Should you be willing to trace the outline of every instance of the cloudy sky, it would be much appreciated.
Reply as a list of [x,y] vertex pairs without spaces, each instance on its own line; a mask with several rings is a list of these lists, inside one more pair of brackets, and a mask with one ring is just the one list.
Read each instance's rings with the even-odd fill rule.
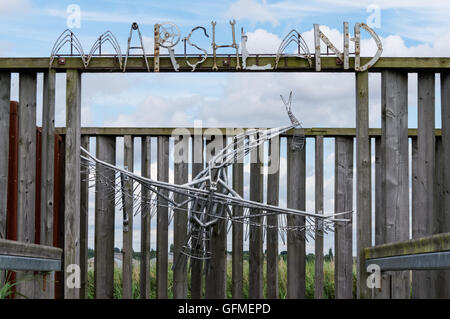
[[[153,24],[170,21],[178,25],[184,37],[194,26],[205,26],[211,36],[211,21],[217,21],[215,41],[219,44],[231,44],[230,19],[237,19],[237,41],[240,42],[240,29],[244,28],[248,36],[248,50],[252,53],[275,53],[283,37],[293,28],[302,33],[309,47],[313,49],[313,23],[319,23],[321,29],[338,47],[342,47],[342,23],[348,20],[351,33],[356,22],[365,22],[372,26],[383,42],[383,56],[450,56],[450,26],[446,23],[450,17],[450,2],[443,0],[432,1],[368,0],[355,1],[341,0],[296,1],[286,0],[275,1],[247,0],[223,1],[149,1],[107,0],[93,1],[0,0],[0,57],[48,57],[56,38],[69,25],[82,43],[85,52],[89,50],[98,36],[108,29],[115,34],[124,53],[131,23],[135,21],[139,23],[147,52],[153,53]],[[309,73],[221,74],[208,73],[158,74],[136,74],[84,74],[82,86],[82,126],[138,126],[142,127],[193,126],[194,120],[202,120],[203,126],[228,127],[264,127],[285,125],[289,121],[283,110],[279,95],[294,92],[293,110],[305,127],[355,127],[354,99],[354,74]],[[334,140],[325,140],[325,211],[333,211],[334,173]],[[370,74],[370,126],[380,128],[380,75]],[[307,140],[307,210],[314,210],[314,140]],[[57,74],[56,125],[63,126],[65,122],[65,78],[63,74]],[[417,75],[409,74],[409,127],[417,127]],[[280,197],[281,205],[285,205],[286,195],[286,147],[282,146]],[[375,52],[375,44],[363,31],[362,54],[368,57]],[[210,40],[196,32],[192,39],[211,53]],[[121,221],[119,215],[116,219],[116,247],[122,247]],[[436,127],[440,127],[439,86],[436,86]],[[140,141],[136,140],[135,171],[140,172]],[[80,25],[73,25],[73,4],[80,8]],[[13,75],[12,98],[18,98],[18,75]],[[139,250],[139,218],[136,218],[134,249]],[[118,139],[118,164],[122,165],[122,140]],[[37,122],[41,124],[42,98],[39,94]],[[325,250],[333,246],[333,236],[327,236],[325,243]],[[93,201],[91,207],[90,230],[94,227]],[[175,49],[176,53],[184,53],[181,42]],[[307,243],[308,253],[313,251],[315,243]],[[247,164],[245,179],[248,185],[249,169]],[[152,176],[156,176],[156,167],[153,161]],[[152,247],[155,247],[155,231],[152,235]],[[153,144],[152,154],[155,161],[156,150]],[[89,243],[93,247],[92,230]],[[42,85],[40,75],[38,86]]]

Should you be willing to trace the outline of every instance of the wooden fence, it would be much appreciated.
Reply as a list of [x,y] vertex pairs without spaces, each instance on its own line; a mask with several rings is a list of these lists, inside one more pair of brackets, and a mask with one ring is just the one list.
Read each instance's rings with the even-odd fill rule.
[[[334,210],[341,211],[356,208],[356,219],[346,226],[337,228],[335,232],[335,294],[338,299],[352,297],[353,245],[356,251],[357,297],[368,298],[373,294],[366,284],[368,274],[364,260],[364,249],[372,246],[372,229],[376,245],[408,240],[412,225],[412,238],[450,231],[450,215],[445,213],[450,207],[450,111],[450,74],[446,71],[450,64],[448,59],[407,60],[403,67],[400,60],[380,59],[374,68],[382,77],[382,129],[369,129],[369,95],[368,72],[356,72],[356,129],[305,129],[309,144],[315,139],[316,211],[323,211],[323,141],[332,137],[335,149],[335,181]],[[131,170],[134,162],[133,139],[141,139],[141,174],[160,180],[169,180],[169,171],[173,168],[175,183],[184,183],[188,178],[188,172],[197,173],[209,159],[207,154],[202,164],[169,166],[169,147],[172,136],[172,129],[146,128],[81,128],[81,69],[67,67],[67,78],[66,103],[66,129],[54,129],[55,70],[44,71],[44,100],[42,148],[47,150],[41,157],[42,172],[40,232],[40,242],[52,246],[54,242],[50,225],[53,215],[53,191],[59,191],[59,199],[63,198],[64,265],[77,264],[81,266],[81,289],[64,289],[64,298],[86,298],[87,229],[89,212],[95,214],[95,293],[97,298],[111,298],[113,293],[114,203],[106,200],[107,191],[100,184],[95,187],[95,213],[88,209],[89,192],[80,173],[80,145],[89,146],[94,136],[97,157],[112,164],[122,162]],[[12,70],[19,70],[18,193],[17,239],[24,242],[34,242],[34,225],[27,216],[34,216],[35,200],[33,191],[36,145],[33,133],[36,121],[36,71],[43,71],[36,65],[24,71],[23,61],[0,62],[0,136],[1,140],[0,169],[0,237],[4,239],[7,221],[6,196],[8,151],[5,136],[9,131],[9,94]],[[225,226],[219,224],[214,229],[211,245],[214,256],[207,266],[195,261],[187,268],[175,271],[172,290],[175,298],[187,297],[187,270],[191,272],[190,295],[194,298],[202,298],[202,286],[206,298],[226,298],[227,237]],[[249,195],[252,200],[263,200],[263,181],[267,181],[266,202],[277,204],[280,200],[278,193],[281,182],[287,183],[287,206],[305,210],[306,174],[306,150],[294,151],[287,148],[287,181],[280,181],[277,173],[266,175],[260,172],[261,162],[255,161],[250,165]],[[263,259],[267,259],[267,297],[277,297],[277,264],[278,248],[277,235],[273,230],[264,234],[260,228],[251,227],[249,237],[249,298],[263,298]],[[158,298],[166,298],[168,294],[168,249],[171,230],[168,226],[168,210],[159,206],[156,217],[157,254],[156,259],[156,287],[149,287],[149,256],[150,220],[144,217],[141,223],[141,297],[148,297],[150,290],[155,289]],[[430,271],[414,272],[410,281],[410,271],[396,271],[383,274],[383,287],[376,297],[409,298],[411,282],[413,297],[430,297],[438,290],[440,297],[450,297],[448,286]],[[305,239],[287,234],[287,298],[305,298]],[[242,296],[243,283],[243,227],[234,225],[231,232],[232,252],[232,295],[237,298]],[[418,130],[408,129],[407,72],[418,72]],[[54,184],[56,166],[52,168],[49,160],[54,157],[52,141],[55,132],[64,136],[64,161],[63,188],[57,190],[49,186]],[[124,297],[130,297],[132,232],[125,232],[123,237],[124,261]],[[323,296],[323,240],[315,240],[316,260],[315,297]],[[192,154],[182,154],[189,158],[203,147],[208,155],[213,134],[204,129],[201,136],[194,136],[188,141],[194,145]],[[186,233],[186,218],[177,213],[173,228],[175,256]],[[442,130],[435,130],[435,72],[440,72]],[[236,163],[232,169],[233,188],[240,194],[244,189],[243,163]],[[157,176],[150,175],[150,151],[155,141],[157,145]],[[124,137],[124,158],[117,158],[116,137]],[[299,217],[288,217],[288,224],[301,224],[305,221]],[[267,242],[267,253],[263,251],[262,238],[265,234]],[[375,160],[372,164],[371,143],[375,143]],[[375,218],[372,224],[372,201],[375,205]],[[282,139],[290,140],[293,132],[288,132]],[[356,243],[352,239],[352,228],[356,229]],[[270,146],[271,155],[280,151]],[[70,274],[63,271],[64,283]],[[372,199],[372,177],[375,187]],[[356,180],[355,199],[352,191]],[[408,156],[410,140],[412,156]],[[412,181],[411,195],[409,185],[410,177]],[[370,173],[374,165],[375,177]],[[412,163],[411,175],[409,168],[410,159]],[[268,223],[276,224],[275,218]],[[243,213],[236,209],[235,215]]]

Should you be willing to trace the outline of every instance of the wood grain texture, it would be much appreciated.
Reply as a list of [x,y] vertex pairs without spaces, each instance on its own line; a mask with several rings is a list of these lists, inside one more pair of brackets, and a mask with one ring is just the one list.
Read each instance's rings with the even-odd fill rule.
[[369,95],[368,72],[356,72],[356,209],[358,213],[356,216],[357,224],[357,298],[369,298],[370,292],[366,283],[368,274],[363,261],[364,248],[371,246],[372,240],[372,210],[371,195],[372,191],[371,176],[371,152],[369,132]]
[[[124,181],[124,186],[125,200],[123,204],[124,213],[127,215],[127,221],[124,221],[123,230],[123,245],[122,249],[123,255],[122,271],[123,289],[123,293],[122,295],[123,299],[132,299],[132,294],[133,252],[133,220],[134,212],[133,191],[134,185],[133,180],[129,179]],[[132,173],[134,169],[134,143],[132,135],[124,135],[124,168]]]
[[[278,278],[278,229],[278,215],[272,215],[267,217],[267,224],[272,227],[267,229],[266,238],[267,236],[267,257],[266,255],[267,263],[266,275],[267,287],[267,298],[272,299],[276,299],[279,297]],[[279,136],[269,140],[269,164],[267,178],[267,204],[277,206],[279,205],[280,154],[280,140]]]
[[[65,156],[65,209],[64,224],[65,238],[64,242],[65,246],[64,253],[65,254],[64,265],[65,269],[72,264],[80,265],[80,186],[81,188],[80,171],[81,119],[81,73],[76,70],[67,70],[66,97],[66,126],[67,130],[65,138],[65,145],[66,149]],[[79,288],[68,288],[66,284],[64,292],[65,299],[79,299]],[[67,283],[69,272],[65,271],[64,281]]]
[[[7,213],[7,200],[8,178],[9,137],[10,117],[10,98],[11,76],[9,72],[0,72],[0,145],[2,145],[2,150],[0,154],[0,227],[0,239],[6,239]],[[0,275],[0,284],[2,281],[2,275]]]
[[[18,111],[19,127],[18,166],[18,191],[17,214],[17,240],[28,243],[35,243],[35,210],[36,174],[36,97],[37,91],[36,87],[37,81],[37,77],[36,73],[20,73],[19,78],[19,107]],[[30,298],[35,298],[34,282],[29,278],[33,278],[33,272],[17,272],[17,280],[19,283],[16,287],[18,293]]]
[[[435,77],[434,73],[418,73],[418,136],[416,141],[417,145],[413,145],[412,150],[413,154],[412,159],[412,238],[418,238],[438,233],[438,229],[437,218],[435,210],[435,139],[434,131],[435,117]],[[433,298],[437,297],[436,291],[437,279],[435,271],[412,271],[412,298],[417,299]]]
[[[192,136],[192,180],[196,176],[203,170],[204,164],[204,143],[201,129],[196,129],[201,132],[195,132],[196,134]],[[203,274],[203,261],[201,260],[190,258],[191,278],[191,299],[201,299],[203,292],[202,293]]]
[[[287,250],[288,254],[287,261],[287,297],[290,299],[301,299],[305,298],[305,289],[306,259],[305,261],[306,252],[304,232],[292,231],[288,231],[287,238]],[[306,146],[300,150],[291,149],[292,137],[287,137],[287,207],[301,210],[305,210],[306,204]],[[287,215],[287,226],[303,226],[305,223],[305,217],[297,216]]]
[[[150,243],[151,227],[151,223],[150,206],[141,203],[141,253],[140,276],[140,299],[148,299],[150,296],[150,251],[151,247]],[[147,136],[142,138],[141,143],[141,165],[142,177],[151,178],[151,137]],[[142,198],[144,202],[151,197],[149,189],[144,187],[142,190]]]
[[[174,257],[173,280],[173,295],[175,299],[187,299],[187,256],[181,253],[183,245],[186,245],[188,220],[187,215],[187,204],[184,204],[180,209],[174,210]],[[189,135],[181,135],[175,136],[174,147],[174,184],[184,184],[188,182],[188,170],[189,148]],[[186,196],[176,194],[174,196],[174,200],[179,203],[186,200]]]
[[[353,138],[337,137],[335,140],[335,199],[334,201],[335,213],[339,213],[353,210]],[[353,298],[352,287],[353,289],[352,272],[353,267],[352,246],[352,221],[348,222],[335,224],[335,299],[349,299]],[[352,213],[346,213],[340,217],[352,220]]]
[[[250,225],[249,244],[249,298],[254,299],[259,299],[263,298],[263,265],[264,261],[263,254],[263,238],[262,227],[255,225]],[[264,146],[258,146],[250,152],[250,200],[258,202],[263,202],[263,170]],[[263,218],[259,216],[250,218],[250,223],[261,224]],[[256,215],[260,214],[260,211],[256,209],[250,209],[250,215]]]
[[[384,183],[383,188],[383,207],[386,212],[386,242],[389,243],[408,239],[409,235],[409,187],[408,138],[408,105],[407,88],[408,80],[407,73],[398,71],[382,71],[382,134],[383,176]],[[393,272],[391,280],[392,287],[391,294],[392,298],[409,298],[409,283],[410,271],[403,271],[401,272]]]
[[[159,198],[160,205],[157,208],[157,249],[156,266],[157,286],[157,299],[168,299],[168,220],[168,213],[167,202],[164,198]],[[169,178],[169,137],[163,136],[165,137],[159,136],[157,142],[158,153],[157,170],[157,179],[160,181],[168,182]],[[165,193],[166,197],[169,194]]]
[[[115,222],[113,217],[115,214],[114,194],[112,194],[107,185],[108,181],[115,180],[115,174],[98,165],[96,169],[98,172],[96,179],[95,192],[95,258],[94,269],[95,299],[112,299],[114,287],[114,236]],[[96,156],[98,159],[109,163],[115,165],[116,161],[116,138],[107,136],[98,136],[96,139]]]

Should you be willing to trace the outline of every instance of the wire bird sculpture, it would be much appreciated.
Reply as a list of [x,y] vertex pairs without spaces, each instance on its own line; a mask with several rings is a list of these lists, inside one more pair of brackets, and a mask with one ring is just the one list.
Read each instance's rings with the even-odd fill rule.
[[[125,203],[133,202],[133,211],[135,215],[140,213],[154,216],[159,206],[169,210],[169,225],[175,214],[188,214],[188,235],[176,263],[173,267],[177,267],[178,262],[188,257],[196,259],[206,260],[211,258],[210,243],[213,227],[219,224],[218,232],[229,231],[232,224],[241,223],[245,226],[245,238],[248,239],[248,231],[250,226],[262,227],[265,233],[267,229],[276,227],[284,243],[288,232],[294,232],[298,238],[314,238],[315,230],[325,233],[333,231],[335,223],[344,223],[350,220],[339,217],[353,212],[344,212],[333,214],[318,214],[290,208],[283,208],[245,199],[230,187],[227,175],[227,167],[241,159],[267,141],[291,129],[295,129],[295,133],[290,146],[293,150],[301,150],[305,144],[305,137],[300,123],[291,111],[292,91],[288,100],[283,99],[291,124],[281,127],[269,129],[251,129],[234,137],[232,143],[225,147],[210,159],[207,167],[203,170],[188,183],[180,185],[150,179],[138,175],[126,170],[100,160],[82,148],[82,166],[87,169],[86,174],[89,179],[90,187],[95,187],[95,183],[104,185],[108,190],[108,194],[114,201],[116,206],[124,212],[124,227],[127,223],[129,212],[125,212]],[[298,225],[287,224],[287,215],[305,218],[303,222]],[[267,223],[267,216],[277,215],[279,220],[277,227]],[[238,216],[233,214],[233,209],[241,209],[242,214]],[[124,181],[132,183],[133,187],[129,188],[124,187]]]

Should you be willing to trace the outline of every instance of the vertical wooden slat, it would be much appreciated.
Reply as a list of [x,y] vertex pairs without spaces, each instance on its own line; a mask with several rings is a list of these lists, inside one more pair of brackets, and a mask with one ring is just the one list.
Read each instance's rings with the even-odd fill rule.
[[[226,296],[226,241],[227,229],[225,220],[220,220],[214,224],[212,231],[210,243],[210,250],[212,254],[212,258],[208,260],[206,268],[205,291],[205,298],[224,299]],[[226,145],[226,137],[219,134],[206,137],[206,160],[207,162]],[[220,214],[223,207],[218,205],[216,213]],[[218,192],[221,192],[222,187],[218,187]],[[213,175],[217,173],[213,171]]]
[[[42,142],[41,165],[41,204],[40,208],[41,212],[40,227],[40,243],[46,245],[53,246],[53,211],[54,207],[53,202],[54,172],[54,148],[55,134],[54,130],[55,112],[55,76],[56,72],[52,70],[44,72],[43,87],[43,100],[42,123]],[[46,288],[44,292],[46,298],[54,299],[54,274],[49,274],[46,280]]]
[[[80,214],[80,268],[81,272],[80,281],[81,286],[80,289],[80,299],[88,299],[88,238],[89,230],[88,232],[89,218],[89,175],[86,167],[82,167],[81,172],[80,181],[81,179],[80,202],[81,207]],[[85,149],[89,151],[90,144],[88,135],[81,136],[81,146]]]
[[[96,170],[97,172],[95,190],[95,252],[94,276],[95,286],[95,299],[113,299],[114,279],[114,224],[115,207],[114,194],[111,193],[111,181],[115,183],[115,173],[106,169],[98,164]],[[96,157],[100,160],[115,165],[116,159],[116,138],[113,136],[96,136]]]
[[[267,229],[267,268],[266,272],[267,288],[267,298],[272,299],[278,298],[278,215],[272,215],[267,217],[267,225],[273,227]],[[267,204],[277,206],[279,205],[279,198],[280,154],[280,137],[274,137],[269,142],[269,165],[267,179]]]
[[[192,141],[192,178],[195,178],[203,169],[204,165],[203,152],[204,148],[203,143],[204,145],[203,137],[200,129],[197,133],[195,129]],[[191,299],[200,299],[202,295],[202,281],[203,277],[202,273],[203,265],[203,261],[198,259],[190,258],[191,276]]]
[[[323,136],[317,136],[315,140],[315,212],[318,214],[323,214],[323,196],[324,198],[323,190],[324,184],[323,165]],[[323,299],[324,279],[323,264],[324,258],[323,254],[324,242],[322,225],[316,225],[315,244],[315,291],[314,295],[315,299]]]
[[[122,270],[123,290],[122,299],[132,299],[132,287],[133,247],[133,209],[134,205],[133,200],[133,182],[130,178],[124,181],[124,186],[125,200],[123,204],[124,214],[126,217],[123,227],[123,257]],[[133,137],[130,135],[124,135],[124,169],[133,172],[134,156],[134,148]]]
[[[141,207],[141,254],[140,277],[140,299],[148,299],[150,296],[150,247],[151,223],[150,206],[147,204],[151,194],[148,188],[142,188],[142,198],[144,202]],[[141,158],[141,165],[142,177],[151,178],[151,137],[147,136],[142,137]]]
[[[174,211],[174,247],[173,292],[174,299],[183,299],[187,298],[187,256],[181,253],[182,247],[186,244],[187,232],[187,225],[188,221],[187,216],[187,203],[180,208]],[[174,180],[175,184],[184,184],[188,182],[189,135],[181,135],[175,136],[174,147]],[[178,203],[186,200],[186,196],[176,194],[173,199]]]
[[[168,299],[168,213],[167,202],[164,198],[159,198],[159,204],[157,210],[157,257],[156,264],[157,286],[157,298],[162,299]],[[169,136],[159,136],[157,142],[158,153],[157,172],[157,177],[159,181],[168,182],[169,176]]]
[[[263,298],[263,262],[262,227],[258,226],[262,221],[262,217],[250,217],[251,224],[255,223],[257,225],[250,225],[249,246],[249,298],[254,299],[259,299]],[[250,200],[261,202],[263,201],[263,164],[262,160],[263,156],[264,146],[259,146],[251,151],[250,156]],[[256,209],[250,209],[250,215],[256,214],[254,215],[260,214],[260,211]]]
[[[383,199],[385,202],[382,207],[386,210],[386,243],[389,243],[409,239],[409,182],[408,175],[409,171],[408,154],[408,115],[407,88],[408,78],[407,73],[396,71],[382,71],[382,155],[384,156],[383,163],[384,172],[382,173],[385,184],[383,188]],[[391,279],[392,298],[409,298],[409,283],[410,271],[394,272]]]
[[[335,208],[335,214],[352,210],[353,198],[353,137],[335,137],[335,198],[334,202]],[[352,221],[348,222],[335,224],[335,295],[336,299],[349,299],[353,298],[352,289],[353,288],[352,273],[353,260],[352,253]],[[352,219],[352,213],[342,214],[340,218]]]
[[[383,158],[382,153],[383,148],[381,146],[382,142],[381,137],[376,137],[375,140],[375,245],[385,244],[386,234],[386,212],[384,208],[385,201],[383,199],[384,193],[383,191],[385,183],[383,172],[384,172],[382,161]],[[382,273],[381,278],[381,287],[374,290],[373,295],[375,299],[387,299],[390,295],[390,275],[387,273]]]
[[[17,213],[18,219],[17,239],[22,242],[35,243],[35,211],[36,171],[36,79],[37,81],[36,73],[21,73],[19,79],[19,108],[18,112],[19,124],[18,172],[18,208]],[[29,298],[34,298],[34,282],[29,278],[34,276],[32,272],[21,272],[17,274],[18,285],[17,286],[17,292]]]
[[[419,238],[438,233],[437,217],[435,213],[435,127],[435,77],[434,73],[418,73],[418,127],[416,163],[412,162],[413,170],[412,207],[412,238]],[[412,271],[412,296],[414,299],[421,298],[433,298],[436,294],[436,271]]]
[[371,165],[369,129],[369,103],[368,72],[356,72],[356,164],[357,168],[356,173],[356,208],[358,213],[356,217],[357,223],[357,298],[368,298],[370,294],[366,283],[368,274],[365,268],[364,257],[364,248],[371,246],[372,234],[372,226],[371,221],[372,217],[371,194]]
[[[81,185],[80,180],[80,168],[81,122],[81,73],[77,70],[68,70],[67,75],[66,98],[66,140],[65,145],[66,149],[65,158],[65,207],[64,226],[65,235],[64,264],[65,270],[72,264],[79,265],[80,259],[80,190]],[[68,288],[67,283],[68,276],[72,274],[65,271],[64,282],[66,283],[64,295],[65,299],[79,299],[79,288]]]
[[[10,117],[10,96],[11,76],[9,72],[0,72],[0,145],[2,145],[2,150],[0,154],[0,227],[0,239],[6,239],[7,212],[7,200],[8,178],[9,135]],[[2,282],[2,276],[3,272],[0,272],[0,285]]]
[[[290,299],[300,299],[305,297],[306,254],[305,239],[305,234],[298,231],[288,231],[287,238],[287,297]],[[306,146],[300,150],[291,149],[292,137],[287,137],[287,144],[287,207],[301,210],[305,210],[306,202]],[[289,215],[287,218],[287,226],[304,226],[305,222],[305,217]]]
[[[441,112],[442,134],[442,151],[443,165],[442,170],[443,174],[442,207],[441,211],[439,212],[440,224],[440,232],[450,232],[450,214],[448,213],[450,210],[450,161],[448,160],[450,157],[450,73],[444,72],[446,73],[441,73]],[[450,271],[446,271],[441,282],[440,298],[450,298]]]

